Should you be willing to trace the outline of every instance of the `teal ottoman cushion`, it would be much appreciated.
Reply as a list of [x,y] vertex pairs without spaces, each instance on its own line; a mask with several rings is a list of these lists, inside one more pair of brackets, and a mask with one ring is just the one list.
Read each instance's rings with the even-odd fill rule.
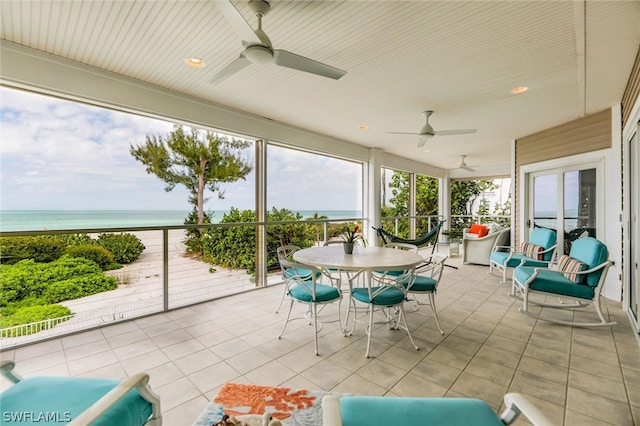
[[391,425],[414,426],[444,425],[449,426],[505,426],[497,415],[483,400],[464,398],[430,398],[388,397],[346,396],[339,399],[343,426],[387,426]]

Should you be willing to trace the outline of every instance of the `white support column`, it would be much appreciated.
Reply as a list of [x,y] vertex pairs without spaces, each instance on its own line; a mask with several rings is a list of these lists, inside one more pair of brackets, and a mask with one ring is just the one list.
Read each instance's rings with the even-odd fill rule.
[[448,171],[445,171],[445,176],[439,180],[439,185],[438,189],[439,193],[439,215],[446,221],[443,225],[443,230],[449,230],[451,226],[451,181],[449,177]]
[[416,221],[415,216],[417,211],[416,198],[417,191],[416,180],[416,172],[409,172],[409,197],[408,204],[409,224],[409,239],[416,239]]
[[374,244],[377,240],[376,234],[372,226],[380,227],[381,213],[381,183],[382,163],[383,151],[378,148],[373,148],[369,150],[369,160],[364,181],[364,193],[366,210],[364,215],[370,220],[366,226],[367,230],[363,232],[370,244]]

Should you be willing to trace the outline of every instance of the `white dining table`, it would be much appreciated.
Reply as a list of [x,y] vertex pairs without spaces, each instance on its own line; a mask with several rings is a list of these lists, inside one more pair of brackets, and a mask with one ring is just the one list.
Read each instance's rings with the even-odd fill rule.
[[352,254],[345,254],[343,247],[338,244],[336,245],[323,246],[307,248],[297,251],[293,254],[293,259],[297,262],[321,268],[331,268],[344,271],[359,272],[369,272],[377,270],[398,270],[411,268],[423,262],[423,258],[418,254],[410,251],[388,248],[372,246],[355,246]]

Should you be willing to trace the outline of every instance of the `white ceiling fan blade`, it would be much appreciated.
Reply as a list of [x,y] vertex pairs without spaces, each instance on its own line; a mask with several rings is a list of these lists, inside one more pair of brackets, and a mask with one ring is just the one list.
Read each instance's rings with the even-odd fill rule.
[[251,62],[245,57],[243,53],[236,59],[221,70],[212,78],[209,81],[210,84],[214,84],[219,82],[225,79],[247,67]]
[[462,166],[458,168],[471,172],[473,172],[476,170],[468,166]]
[[421,133],[409,132],[386,132],[389,134],[396,134],[413,135],[418,135],[418,136],[422,135]]
[[338,79],[345,75],[345,71],[339,69],[319,62],[284,50],[273,50],[274,63],[277,65],[326,77],[334,79]]
[[430,135],[421,135],[421,136],[417,145],[419,148],[424,146],[429,138],[432,136]]
[[440,136],[451,135],[468,134],[472,134],[477,132],[477,129],[459,129],[455,130],[447,130],[435,131],[434,134]]
[[262,44],[263,42],[246,20],[233,4],[230,0],[217,0],[213,2],[223,15],[227,21],[244,42],[248,42],[258,44]]

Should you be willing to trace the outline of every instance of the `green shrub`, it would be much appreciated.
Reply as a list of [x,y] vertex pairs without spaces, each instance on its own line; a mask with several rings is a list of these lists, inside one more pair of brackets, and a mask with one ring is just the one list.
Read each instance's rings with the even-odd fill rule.
[[67,246],[81,245],[85,245],[89,244],[96,245],[98,244],[96,240],[91,238],[88,234],[60,234],[55,236],[63,241],[64,241]]
[[138,259],[141,253],[144,251],[145,247],[141,240],[134,235],[129,233],[123,233],[119,234],[100,234],[98,237],[98,243],[103,247],[112,253],[115,261],[122,264],[128,264]]
[[80,245],[67,247],[65,254],[70,257],[75,258],[83,258],[91,260],[98,264],[102,270],[112,269],[112,265],[114,264],[114,257],[108,249],[100,246],[88,244],[84,244]]
[[[186,237],[184,242],[188,252],[196,253],[204,255],[203,238],[206,232],[205,230],[197,229],[187,229],[185,232]],[[194,208],[185,219],[183,224],[188,225],[197,224],[198,220],[198,212]],[[214,212],[205,210],[203,224],[211,224]]]
[[111,276],[107,276],[103,274],[94,274],[76,277],[66,280],[57,281],[50,284],[44,289],[41,299],[43,302],[48,304],[63,301],[71,300],[106,291],[112,290],[117,288],[117,279]]
[[[71,311],[66,306],[57,305],[32,306],[28,306],[16,308],[6,308],[0,309],[0,328],[4,328],[19,325],[32,323],[49,319],[64,317],[71,315]],[[49,328],[49,324],[47,322],[28,328],[24,334],[16,330],[10,332],[7,330],[1,332],[0,337],[4,338],[9,337],[15,337],[19,335],[26,335],[38,332]]]
[[66,247],[66,243],[58,237],[52,236],[19,236],[17,237],[0,237],[0,254],[5,264],[13,264],[25,259],[32,259],[37,262],[51,262],[61,257],[64,253]]
[[[217,227],[207,230],[202,240],[204,259],[214,264],[235,269],[246,269],[249,274],[253,274],[255,270],[255,262],[256,232],[254,226],[233,226],[229,227]],[[282,221],[300,221],[292,224],[273,224],[267,226],[267,235],[268,265],[277,264],[277,247],[284,245],[293,244],[303,247],[308,247],[312,245],[315,235],[312,225],[302,221],[302,215],[286,209],[278,210],[274,208],[267,215],[267,221],[275,222]],[[220,223],[243,223],[255,221],[255,212],[251,210],[241,211],[232,207],[229,213],[224,215]]]
[[10,304],[28,299],[40,304],[39,300],[47,287],[55,282],[67,280],[82,276],[104,276],[101,268],[93,261],[82,257],[76,258],[64,256],[57,260],[49,263],[38,263],[31,260],[24,260],[12,265],[0,265],[0,306],[4,307]]

